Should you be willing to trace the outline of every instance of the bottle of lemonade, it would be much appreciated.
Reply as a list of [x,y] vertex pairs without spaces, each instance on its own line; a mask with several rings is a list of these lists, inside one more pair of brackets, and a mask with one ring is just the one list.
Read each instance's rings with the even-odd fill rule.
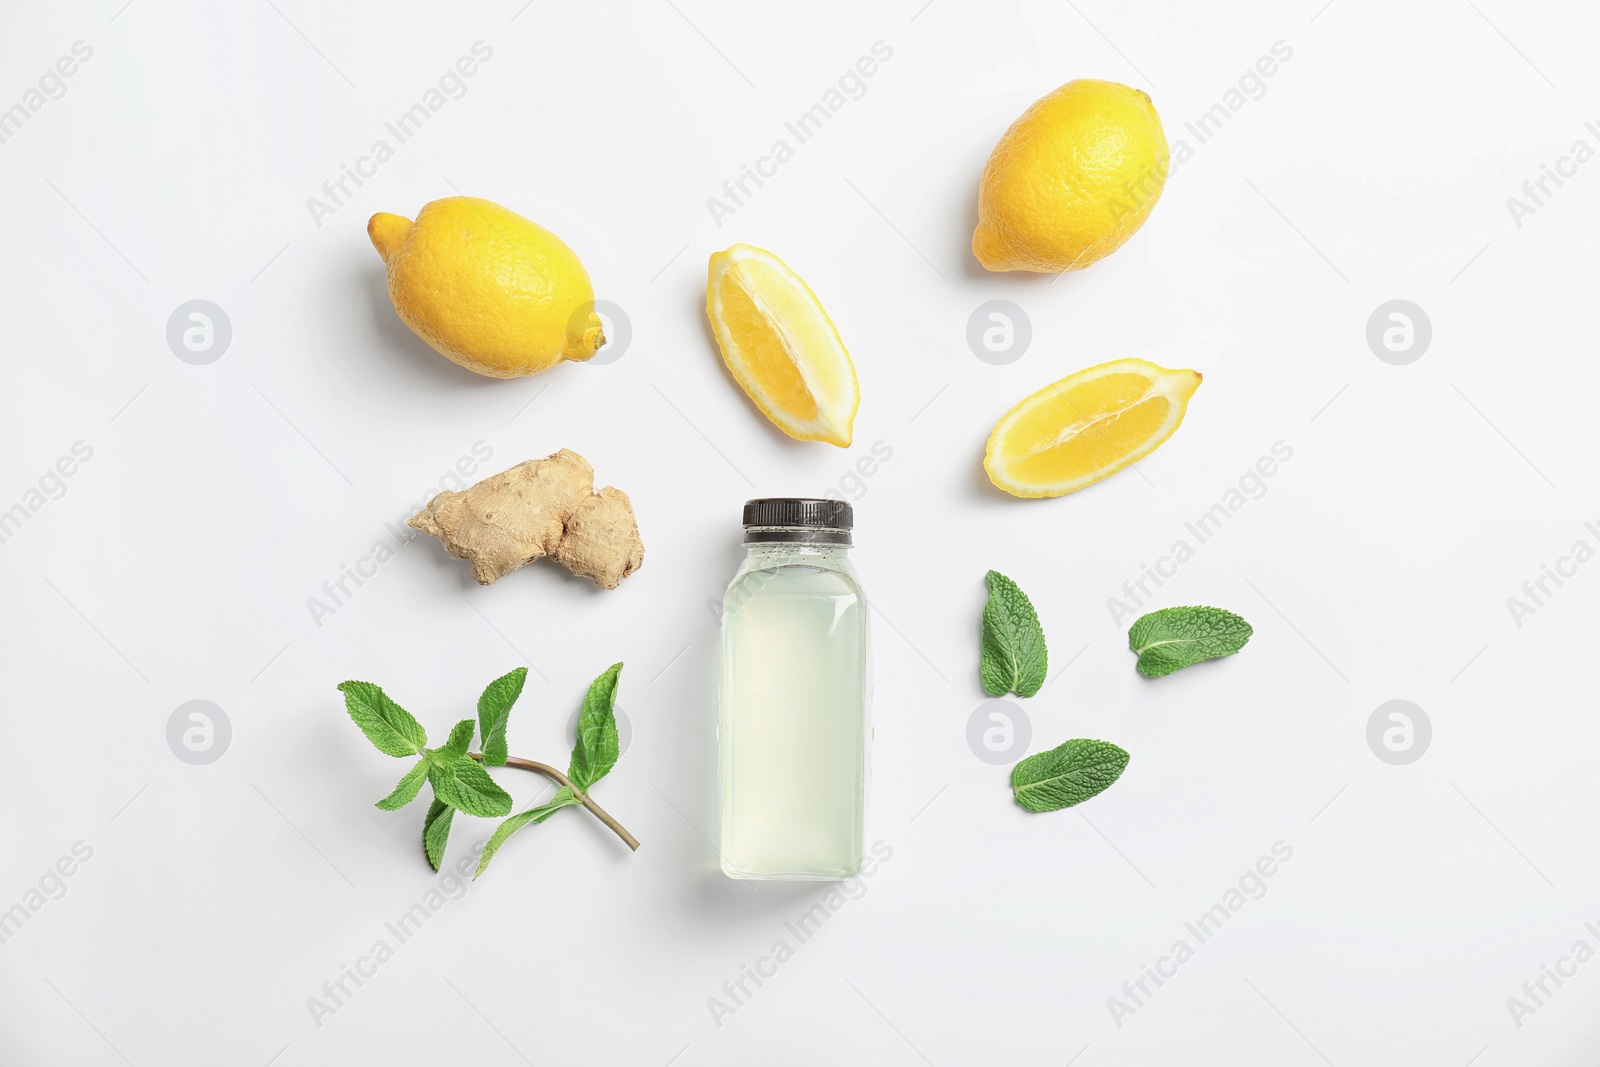
[[851,542],[852,508],[843,501],[781,498],[748,501],[744,509],[746,557],[727,589],[722,617],[719,738],[722,867],[730,878],[841,879],[858,873],[862,851],[868,764],[870,682],[868,658],[868,606],[847,555]]

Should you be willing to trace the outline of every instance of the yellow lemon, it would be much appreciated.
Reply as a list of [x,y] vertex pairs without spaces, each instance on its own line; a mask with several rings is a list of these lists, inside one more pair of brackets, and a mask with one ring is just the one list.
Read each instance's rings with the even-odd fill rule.
[[707,313],[724,360],[735,380],[763,413],[786,434],[797,439],[825,441],[845,448],[851,443],[853,420],[859,405],[858,383],[852,360],[830,318],[806,283],[770,251],[739,243],[711,256],[708,270]]
[[394,214],[378,213],[368,223],[369,238],[388,266],[388,291],[399,317],[421,338],[447,358],[486,377],[509,378],[538,373],[563,360],[583,361],[592,357],[605,340],[588,275],[576,254],[553,233],[491,201],[470,197],[450,197],[425,204],[415,222]]
[[989,271],[1023,270],[1050,273],[1082,269],[1115,251],[1143,225],[1160,196],[1169,166],[1168,146],[1157,112],[1147,94],[1115,82],[1075,79],[1036,102],[1007,129],[987,161],[980,184],[978,224],[971,241],[974,255]]
[[1182,422],[1188,401],[1203,380],[1199,371],[1168,368],[1130,357],[1087,368],[1054,383],[1027,397],[998,422],[988,442],[984,465],[993,484],[1018,497],[1056,497],[1084,488],[1144,458],[1168,439]]

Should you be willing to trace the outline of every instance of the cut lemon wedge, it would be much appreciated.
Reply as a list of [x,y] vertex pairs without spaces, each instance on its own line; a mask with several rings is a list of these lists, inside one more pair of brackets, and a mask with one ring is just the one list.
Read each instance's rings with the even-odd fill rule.
[[805,282],[773,253],[743,243],[710,256],[706,310],[723,358],[734,379],[766,417],[792,438],[850,446],[853,422],[860,400],[855,368],[831,320]]
[[1187,369],[1168,369],[1141,359],[1126,358],[1083,369],[1042,389],[1023,400],[998,422],[988,442],[984,466],[994,485],[1018,497],[1054,497],[1070,493],[1097,482],[1147,456],[1168,439],[1183,421],[1187,403],[1201,382],[1201,373]]

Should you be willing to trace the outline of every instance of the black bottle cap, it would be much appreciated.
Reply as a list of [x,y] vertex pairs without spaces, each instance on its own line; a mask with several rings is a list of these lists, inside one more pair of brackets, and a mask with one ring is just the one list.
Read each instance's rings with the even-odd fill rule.
[[743,512],[743,525],[747,528],[746,541],[811,541],[849,545],[851,540],[849,531],[853,528],[853,510],[850,504],[837,500],[813,498],[763,498],[746,501]]

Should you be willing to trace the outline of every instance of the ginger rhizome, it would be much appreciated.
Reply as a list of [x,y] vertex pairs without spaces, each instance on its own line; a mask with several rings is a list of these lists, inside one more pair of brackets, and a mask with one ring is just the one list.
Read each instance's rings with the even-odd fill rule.
[[563,449],[542,460],[530,460],[480,481],[463,492],[441,491],[408,525],[441,540],[450,558],[469,560],[474,579],[485,586],[545,556],[606,589],[612,589],[641,566],[644,550],[628,495],[610,486],[595,491],[593,467],[579,454]]

